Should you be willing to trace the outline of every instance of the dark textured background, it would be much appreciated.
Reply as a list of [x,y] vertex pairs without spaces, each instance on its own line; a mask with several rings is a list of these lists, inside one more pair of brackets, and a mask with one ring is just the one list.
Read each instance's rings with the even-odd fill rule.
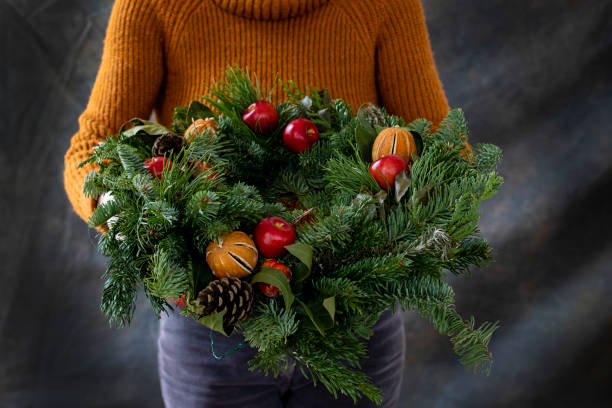
[[[451,105],[463,107],[471,125],[471,142],[487,141],[502,145],[505,155],[501,171],[506,181],[499,195],[485,204],[481,228],[494,247],[498,262],[468,278],[454,281],[460,313],[503,322],[491,345],[496,361],[490,377],[468,374],[456,361],[448,341],[415,315],[406,313],[407,361],[402,407],[612,407],[612,347],[612,238],[609,231],[612,224],[612,54],[612,3],[608,0],[493,0],[465,2],[423,0],[436,61]],[[105,260],[97,254],[94,234],[72,213],[62,188],[63,155],[77,126],[77,117],[84,108],[98,67],[111,0],[0,0],[0,121],[2,128],[0,155],[1,286],[0,329],[0,407],[162,407],[156,368],[157,322],[148,308],[140,306],[131,329],[110,329],[98,310]]]

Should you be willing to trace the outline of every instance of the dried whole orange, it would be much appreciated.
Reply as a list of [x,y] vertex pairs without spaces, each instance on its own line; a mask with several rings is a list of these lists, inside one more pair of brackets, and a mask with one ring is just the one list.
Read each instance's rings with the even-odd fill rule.
[[206,260],[214,275],[219,278],[228,277],[235,277],[240,278],[250,275],[257,263],[258,257],[258,251],[253,241],[246,233],[239,231],[235,231],[221,237],[217,240],[211,242],[206,249]]
[[184,136],[187,141],[191,142],[196,135],[203,133],[207,129],[211,129],[214,133],[217,129],[217,124],[213,116],[208,118],[195,120],[186,130]]
[[383,129],[378,135],[375,140],[372,149],[372,160],[376,161],[386,156],[393,155],[399,155],[409,164],[412,160],[412,155],[417,153],[416,145],[413,136],[407,129],[396,126]]

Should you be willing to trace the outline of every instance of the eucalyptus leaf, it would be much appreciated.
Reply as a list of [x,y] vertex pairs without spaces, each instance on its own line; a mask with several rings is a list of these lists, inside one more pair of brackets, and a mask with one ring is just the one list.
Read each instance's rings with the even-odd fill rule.
[[312,269],[313,247],[307,244],[301,243],[300,242],[285,246],[288,252],[300,260],[307,267],[309,271]]
[[259,273],[255,274],[251,280],[252,285],[258,282],[267,283],[276,287],[280,290],[285,302],[286,309],[290,309],[293,302],[296,299],[292,292],[288,278],[284,274],[283,272],[277,269],[269,267],[262,267]]

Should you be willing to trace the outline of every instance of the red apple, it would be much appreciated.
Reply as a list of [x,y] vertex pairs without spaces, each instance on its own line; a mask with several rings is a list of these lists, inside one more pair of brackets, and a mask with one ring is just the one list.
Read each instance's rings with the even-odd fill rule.
[[310,120],[303,118],[299,118],[290,122],[285,128],[283,132],[283,141],[286,148],[296,153],[300,153],[312,147],[319,139],[319,133],[315,124]]
[[277,217],[268,217],[261,220],[257,225],[254,232],[254,239],[257,247],[262,255],[268,258],[272,258],[280,256],[286,253],[285,246],[294,243],[296,238],[294,229],[288,222],[281,218]]
[[278,125],[279,118],[277,110],[273,104],[265,100],[258,100],[247,107],[243,113],[242,117],[242,121],[252,130],[262,134],[266,134],[274,130]]
[[[267,259],[262,265],[262,267],[270,267],[276,269],[281,270],[290,282],[292,278],[292,273],[290,269],[285,264],[280,263],[273,259]],[[256,287],[267,296],[272,297],[277,297],[280,293],[280,289],[275,286],[262,282],[256,282]]]
[[157,156],[147,160],[144,162],[144,166],[152,175],[158,179],[162,177],[163,168],[166,167],[171,170],[172,166],[172,162],[166,158],[161,156]]
[[409,169],[407,162],[400,155],[388,155],[378,160],[371,164],[369,171],[372,176],[381,188],[388,191],[393,191],[395,186],[395,177],[400,173]]

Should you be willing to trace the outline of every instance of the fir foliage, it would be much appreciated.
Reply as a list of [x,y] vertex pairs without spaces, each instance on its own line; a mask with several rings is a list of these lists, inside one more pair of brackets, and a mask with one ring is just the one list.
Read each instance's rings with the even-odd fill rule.
[[[503,155],[497,145],[477,144],[471,157],[463,153],[469,127],[460,109],[452,110],[434,133],[427,119],[417,119],[409,123],[369,103],[356,110],[341,99],[331,99],[327,91],[309,87],[303,92],[293,81],[280,82],[289,99],[278,106],[279,127],[267,136],[255,133],[240,120],[244,109],[257,100],[267,98],[249,72],[235,66],[229,68],[224,81],[212,85],[210,96],[175,110],[173,130],[182,133],[195,119],[214,116],[219,131],[207,130],[198,135],[178,153],[167,157],[174,165],[165,167],[161,178],[153,178],[143,166],[155,137],[168,131],[160,125],[136,119],[99,145],[82,165],[95,163],[99,169],[86,175],[84,193],[93,199],[110,190],[115,200],[97,207],[90,219],[91,226],[109,225],[109,232],[100,236],[100,251],[110,258],[102,298],[102,309],[112,324],[127,325],[133,316],[136,292],[141,285],[158,318],[182,294],[188,299],[183,315],[200,318],[189,302],[214,278],[204,259],[207,245],[221,235],[237,229],[251,234],[259,220],[275,214],[295,224],[298,244],[310,250],[294,256],[290,253],[277,259],[291,268],[295,276],[290,285],[296,301],[285,305],[282,297],[268,298],[258,292],[251,315],[237,326],[251,346],[259,349],[249,366],[278,376],[279,370],[296,363],[300,370],[333,393],[381,401],[380,391],[360,369],[359,361],[368,356],[364,341],[372,335],[372,327],[386,308],[417,311],[441,333],[448,336],[458,358],[469,370],[489,372],[492,359],[487,347],[498,323],[476,325],[473,317],[464,320],[456,310],[453,289],[445,282],[446,272],[459,275],[489,263],[491,250],[478,228],[480,203],[496,194],[503,180],[494,172]],[[399,125],[419,134],[424,146],[411,165],[406,194],[400,198],[380,190],[368,171],[372,135],[386,127]],[[297,156],[282,146],[282,127],[297,117],[312,119],[320,131],[320,141],[311,149]],[[198,161],[212,166],[203,172]]]

